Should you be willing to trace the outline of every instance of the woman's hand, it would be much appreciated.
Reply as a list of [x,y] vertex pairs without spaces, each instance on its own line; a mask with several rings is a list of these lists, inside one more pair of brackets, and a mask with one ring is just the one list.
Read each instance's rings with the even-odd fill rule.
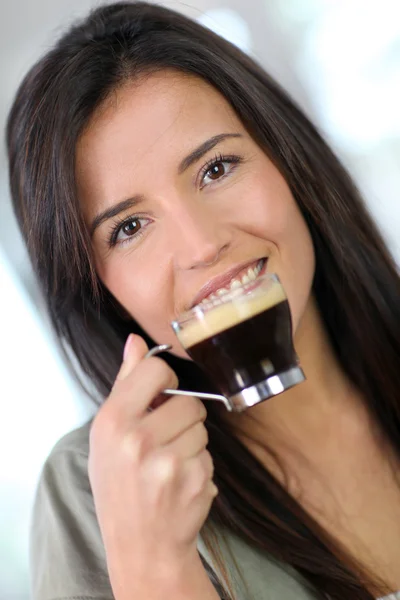
[[144,358],[148,349],[142,338],[132,334],[127,341],[124,361],[111,393],[93,421],[90,437],[89,474],[98,519],[106,551],[109,574],[116,598],[151,598],[175,581],[178,586],[181,575],[200,568],[204,571],[197,552],[196,541],[197,535],[207,517],[217,490],[212,481],[213,471],[212,458],[207,450],[208,436],[204,423],[207,413],[202,401],[190,396],[172,396],[150,413],[148,409],[164,388],[176,388],[178,384],[176,375],[164,361],[156,357]]

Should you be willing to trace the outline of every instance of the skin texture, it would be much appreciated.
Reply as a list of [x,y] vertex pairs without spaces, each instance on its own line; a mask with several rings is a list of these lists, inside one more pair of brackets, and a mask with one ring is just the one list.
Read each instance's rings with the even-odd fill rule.
[[[157,343],[172,343],[174,353],[185,358],[169,323],[190,306],[204,283],[238,264],[268,256],[267,271],[278,273],[286,291],[292,315],[295,346],[308,381],[269,401],[260,404],[240,415],[225,414],[234,432],[320,523],[377,576],[382,576],[392,590],[399,589],[398,563],[400,528],[399,496],[391,465],[359,395],[343,373],[332,350],[311,292],[316,260],[309,232],[286,182],[261,148],[255,143],[225,99],[204,81],[168,70],[128,84],[113,92],[88,125],[77,146],[76,175],[82,209],[89,231],[97,215],[134,196],[141,201],[99,225],[93,233],[92,241],[98,276],[125,309]],[[121,468],[115,447],[123,448],[125,421],[120,415],[124,402],[115,390],[95,420],[92,449],[92,479],[105,530],[118,531],[112,501],[107,502],[102,493],[119,474],[123,482],[133,465]],[[148,405],[151,401],[152,379],[162,376],[142,366],[144,351],[127,367],[130,392],[124,391],[126,403],[140,391]],[[179,167],[185,158],[207,140],[220,134],[232,134],[184,170]],[[173,406],[183,407],[174,396],[154,412],[163,411],[163,427],[171,426]],[[115,541],[111,541],[113,564],[121,564],[121,557],[129,553],[129,548],[115,549]],[[110,458],[110,480],[100,473],[103,453]],[[120,221],[132,218],[119,232],[116,245],[110,245],[110,237]],[[144,418],[154,447],[161,434],[152,432],[151,415]],[[138,413],[130,424],[130,436],[134,438],[142,418]],[[119,434],[110,439],[109,421],[121,423]],[[204,519],[211,502],[209,489],[201,506]],[[263,447],[265,439],[279,458],[279,465]],[[144,373],[139,385],[138,368]],[[142,233],[138,238],[129,234],[133,231]],[[129,532],[125,522],[119,526]]]
[[[305,309],[310,291],[314,268],[313,250],[308,230],[286,183],[278,171],[249,135],[229,105],[217,92],[201,81],[180,75],[162,73],[140,84],[131,84],[114,93],[108,104],[82,138],[78,151],[80,193],[87,222],[91,222],[96,214],[120,200],[139,194],[145,199],[136,209],[143,217],[143,235],[139,239],[124,237],[127,242],[112,249],[107,244],[112,219],[96,230],[93,240],[98,272],[103,282],[124,307],[158,343],[172,343],[176,354],[186,357],[170,327],[170,322],[189,306],[201,287],[211,278],[242,262],[269,256],[268,272],[278,272],[286,288],[296,328]],[[241,137],[224,140],[183,173],[179,175],[179,164],[192,150],[211,137],[224,133],[239,133]],[[243,162],[238,165],[225,164],[226,175],[214,181],[209,177],[202,181],[201,170],[207,162],[219,155],[240,155]],[[126,210],[121,216],[129,217],[133,211]]]
[[198,556],[196,540],[218,490],[212,482],[213,466],[211,455],[206,449],[208,438],[204,422],[207,411],[199,400],[190,396],[172,396],[168,402],[149,414],[145,411],[150,402],[165,386],[176,387],[178,379],[165,362],[156,357],[143,359],[148,349],[143,339],[132,335],[128,339],[124,355],[125,359],[109,396],[98,412],[91,427],[88,471],[98,520],[106,552],[108,572],[116,600],[159,600],[168,597],[185,600],[219,600]]

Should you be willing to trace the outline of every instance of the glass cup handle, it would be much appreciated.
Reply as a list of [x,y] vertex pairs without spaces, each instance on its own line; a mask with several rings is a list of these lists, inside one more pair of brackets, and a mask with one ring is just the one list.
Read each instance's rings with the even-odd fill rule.
[[[190,395],[202,399],[214,400],[222,402],[226,408],[230,413],[232,411],[232,407],[228,399],[224,395],[206,393],[173,389],[164,389],[163,393],[171,395]],[[151,349],[146,353],[145,358],[148,358],[169,350],[173,347],[169,344],[165,344],[156,346]],[[152,410],[149,406],[148,410],[151,412]]]

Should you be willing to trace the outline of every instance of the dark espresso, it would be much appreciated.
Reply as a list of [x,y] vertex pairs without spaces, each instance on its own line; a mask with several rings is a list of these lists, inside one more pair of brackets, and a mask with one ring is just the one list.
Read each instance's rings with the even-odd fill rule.
[[231,396],[250,386],[263,381],[267,378],[285,371],[298,364],[292,341],[292,332],[290,311],[288,302],[285,298],[273,306],[214,334],[186,348],[187,353],[205,372],[225,396]]

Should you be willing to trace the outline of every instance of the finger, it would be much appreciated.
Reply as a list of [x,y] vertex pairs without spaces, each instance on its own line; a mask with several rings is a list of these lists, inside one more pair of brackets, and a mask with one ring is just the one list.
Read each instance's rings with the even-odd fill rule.
[[214,473],[214,464],[210,453],[208,450],[204,450],[196,456],[185,461],[184,467],[182,475],[183,479],[183,484],[186,491],[187,497],[192,498],[202,494],[212,480]]
[[193,426],[171,442],[168,447],[174,454],[185,460],[195,457],[207,447],[209,439],[207,430],[202,422],[198,422]]
[[117,379],[114,386],[108,401],[114,405],[124,418],[142,418],[153,401],[155,397],[162,393],[165,388],[176,388],[178,384],[177,376],[165,361],[157,357],[152,357],[148,358],[142,358],[123,379]]
[[192,396],[171,396],[167,401],[145,417],[142,422],[143,428],[150,432],[152,436],[158,445],[163,445],[171,442],[176,438],[182,435],[186,430],[190,429],[197,423],[203,423],[208,415],[205,407],[201,400]]
[[143,359],[149,348],[143,338],[138,335],[131,333],[127,338],[124,349],[123,361],[119,372],[117,376],[117,380],[121,381],[129,375],[142,358]]

